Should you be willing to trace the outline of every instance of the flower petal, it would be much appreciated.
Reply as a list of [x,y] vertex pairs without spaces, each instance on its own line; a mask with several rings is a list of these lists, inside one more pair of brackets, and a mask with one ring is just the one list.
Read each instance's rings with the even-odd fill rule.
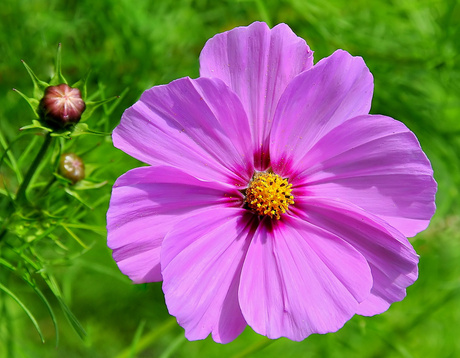
[[303,171],[290,181],[300,183],[306,195],[336,198],[352,202],[367,211],[379,216],[407,236],[413,236],[427,227],[431,218],[435,211],[435,203],[436,183],[433,178],[433,172],[429,161],[423,152],[414,134],[403,124],[388,117],[367,115],[350,119],[327,134],[301,159]]
[[254,216],[244,209],[216,208],[188,218],[180,222],[165,238],[162,249],[162,272],[164,280],[163,289],[169,313],[177,317],[178,323],[186,330],[186,337],[190,340],[204,339],[211,333],[214,340],[221,343],[226,343],[236,338],[246,328],[246,323],[241,313],[237,296],[241,267],[249,244]]
[[130,171],[121,176],[114,185],[107,217],[108,245],[113,251],[113,256],[121,271],[128,276],[136,283],[161,281],[160,258],[160,247],[164,237],[181,219],[197,211],[217,205],[225,205],[229,206],[240,205],[242,198],[239,192],[226,187],[220,184],[200,181],[174,168],[166,167],[141,167]]
[[272,122],[272,118],[281,95],[290,81],[299,73],[312,67],[313,61],[313,53],[303,39],[296,36],[286,24],[280,24],[271,29],[264,23],[256,22],[247,27],[239,27],[227,32],[215,36],[207,42],[200,56],[200,76],[218,78],[222,80],[239,96],[248,115],[251,126],[252,139],[256,150],[255,157],[256,169],[265,170],[268,165],[268,138]]
[[284,216],[287,218],[269,225],[260,225],[250,245],[243,268],[239,293],[240,305],[244,316],[249,325],[257,332],[271,338],[285,337],[299,341],[313,333],[325,333],[337,330],[356,313],[359,303],[368,296],[372,286],[372,279],[369,267],[363,256],[350,245],[339,238],[300,219]]
[[418,274],[418,256],[405,236],[378,217],[366,212],[357,206],[344,202],[323,198],[306,197],[297,199],[296,204],[297,213],[313,224],[324,229],[348,242],[365,257],[369,264],[373,278],[373,284],[371,295],[361,303],[357,313],[363,315],[373,315],[381,313],[388,309],[391,303],[402,300],[406,294],[406,288],[416,281]]
[[220,80],[204,78],[193,80],[189,78],[182,78],[165,85],[154,87],[144,92],[139,101],[125,111],[120,124],[113,132],[114,145],[137,159],[152,165],[169,165],[180,169],[196,177],[240,185],[247,184],[253,173],[253,157],[247,154],[253,152],[252,145],[249,139],[249,122],[238,97]]
[[323,59],[309,70],[297,76],[286,89],[281,98],[274,117],[270,146],[270,154],[273,169],[283,177],[297,172],[301,163],[301,159],[308,150],[323,136],[338,125],[351,118],[359,115],[368,114],[371,104],[373,89],[373,78],[361,57],[353,57],[345,51],[339,50],[328,57]]

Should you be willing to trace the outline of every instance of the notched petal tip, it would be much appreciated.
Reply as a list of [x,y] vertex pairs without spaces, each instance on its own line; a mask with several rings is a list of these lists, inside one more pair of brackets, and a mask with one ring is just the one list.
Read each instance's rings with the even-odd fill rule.
[[299,341],[314,333],[326,333],[338,330],[356,313],[359,303],[369,295],[372,285],[372,279],[369,266],[363,256],[353,247],[327,231],[317,228],[305,221],[291,217],[286,224],[273,226],[272,230],[266,230],[260,225],[246,255],[241,278],[239,297],[243,314],[249,325],[258,333],[273,339],[286,337],[292,340]]
[[354,57],[342,50],[335,52],[330,56],[321,60],[310,69],[299,74],[290,82],[280,99],[274,115],[270,144],[269,148],[272,166],[277,168],[278,172],[284,176],[291,176],[302,168],[302,159],[317,142],[329,132],[339,125],[356,116],[368,114],[371,106],[373,90],[373,78],[364,62],[361,58]]
[[250,131],[247,117],[239,99],[221,80],[207,78],[191,79],[186,77],[174,81],[166,85],[157,86],[145,91],[138,102],[124,112],[120,125],[113,132],[114,145],[139,160],[152,165],[164,165],[180,168],[197,178],[207,179],[227,183],[235,183],[244,184],[253,173],[253,159],[247,154],[253,151],[251,142],[248,138]]
[[405,236],[400,232],[380,218],[367,212],[361,208],[348,202],[322,197],[312,197],[304,200],[302,210],[304,214],[304,219],[336,235],[354,247],[365,257],[371,270],[373,283],[372,289],[369,296],[365,300],[361,301],[356,313],[364,315],[373,315],[383,312],[394,302],[402,300],[405,296],[405,291],[407,287],[414,283],[418,276],[418,271],[417,267],[419,258],[412,246]]
[[191,216],[183,220],[166,236],[162,249],[161,258],[162,272],[164,280],[163,289],[167,306],[170,314],[176,316],[179,323],[185,329],[187,338],[191,340],[204,339],[211,333],[214,340],[220,343],[226,343],[236,338],[246,328],[246,322],[242,316],[237,296],[240,277],[241,268],[250,238],[251,217],[242,214],[244,209],[226,209],[221,208],[209,210],[198,215]]
[[250,123],[250,134],[253,145],[256,169],[261,171],[267,169],[269,165],[269,138],[274,114],[281,96],[291,80],[300,73],[310,69],[313,64],[313,53],[304,40],[294,34],[287,25],[281,24],[271,29],[264,23],[257,22],[245,27],[240,27],[215,36],[206,43],[200,55],[200,76],[205,77],[219,78],[240,98]]

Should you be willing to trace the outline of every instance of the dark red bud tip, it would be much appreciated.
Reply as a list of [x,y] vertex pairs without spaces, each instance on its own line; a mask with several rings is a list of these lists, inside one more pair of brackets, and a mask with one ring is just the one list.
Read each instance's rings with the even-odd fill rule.
[[61,155],[59,165],[59,174],[68,179],[74,184],[81,180],[85,178],[85,169],[83,160],[80,157],[73,153],[65,153]]
[[59,84],[61,85],[47,87],[45,90],[44,96],[41,100],[39,106],[39,112],[41,119],[47,123],[55,126],[58,128],[63,128],[78,123],[86,107],[85,103],[81,97],[81,91],[77,88],[73,88],[65,84]]

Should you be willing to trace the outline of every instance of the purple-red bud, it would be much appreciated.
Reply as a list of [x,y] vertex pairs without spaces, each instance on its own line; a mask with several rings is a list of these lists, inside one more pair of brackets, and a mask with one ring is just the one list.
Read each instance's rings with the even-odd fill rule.
[[73,88],[64,83],[56,86],[50,86],[45,89],[44,97],[41,100],[39,106],[39,116],[48,124],[53,125],[58,128],[63,128],[78,123],[86,107],[85,103],[81,97],[81,91],[77,88]]
[[85,169],[83,160],[80,157],[73,153],[65,153],[61,155],[59,165],[59,173],[65,178],[70,180],[74,184],[81,180],[85,178]]

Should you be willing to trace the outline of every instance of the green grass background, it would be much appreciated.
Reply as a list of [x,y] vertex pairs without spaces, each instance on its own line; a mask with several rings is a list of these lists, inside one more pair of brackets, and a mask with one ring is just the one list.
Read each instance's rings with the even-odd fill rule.
[[[42,79],[51,77],[57,43],[62,43],[63,72],[70,82],[76,82],[89,68],[92,72],[87,91],[112,96],[129,90],[103,124],[110,130],[117,125],[124,109],[133,104],[145,89],[185,76],[198,77],[198,56],[206,40],[217,33],[258,20],[265,21],[271,26],[284,21],[300,36],[304,38],[315,52],[316,61],[341,48],[364,58],[375,78],[375,93],[371,113],[384,114],[401,120],[415,132],[432,163],[439,188],[437,199],[438,210],[428,230],[411,240],[420,255],[420,278],[409,290],[404,302],[396,303],[384,314],[369,318],[355,316],[337,333],[311,336],[300,343],[282,339],[272,341],[256,334],[249,328],[232,343],[225,345],[216,344],[209,338],[203,341],[187,342],[182,330],[168,314],[162,295],[161,284],[133,285],[118,270],[105,243],[105,218],[111,186],[118,175],[140,164],[112,147],[110,140],[98,138],[79,140],[77,152],[85,152],[85,146],[98,146],[84,155],[85,163],[100,167],[97,176],[110,184],[91,193],[87,200],[99,203],[83,220],[95,230],[80,230],[80,238],[92,249],[70,260],[56,261],[50,268],[58,277],[66,301],[87,332],[86,339],[80,339],[63,317],[58,313],[60,340],[56,349],[52,322],[42,302],[19,281],[12,279],[6,282],[27,304],[38,320],[47,341],[43,345],[29,319],[14,301],[8,303],[9,323],[0,315],[0,358],[5,355],[7,344],[13,345],[17,357],[280,357],[460,357],[460,226],[458,189],[460,182],[460,3],[456,0],[395,0],[391,1],[345,0],[216,1],[208,0],[142,1],[136,0],[3,0],[0,9],[0,131],[9,142],[18,134],[18,128],[31,122],[32,112],[24,100],[12,91],[13,87],[32,96],[31,82],[20,60],[25,60]],[[106,107],[91,118],[89,125],[108,116]],[[43,287],[53,305],[59,305]],[[12,151],[21,152],[21,144]],[[64,236],[64,242],[73,240]]]

